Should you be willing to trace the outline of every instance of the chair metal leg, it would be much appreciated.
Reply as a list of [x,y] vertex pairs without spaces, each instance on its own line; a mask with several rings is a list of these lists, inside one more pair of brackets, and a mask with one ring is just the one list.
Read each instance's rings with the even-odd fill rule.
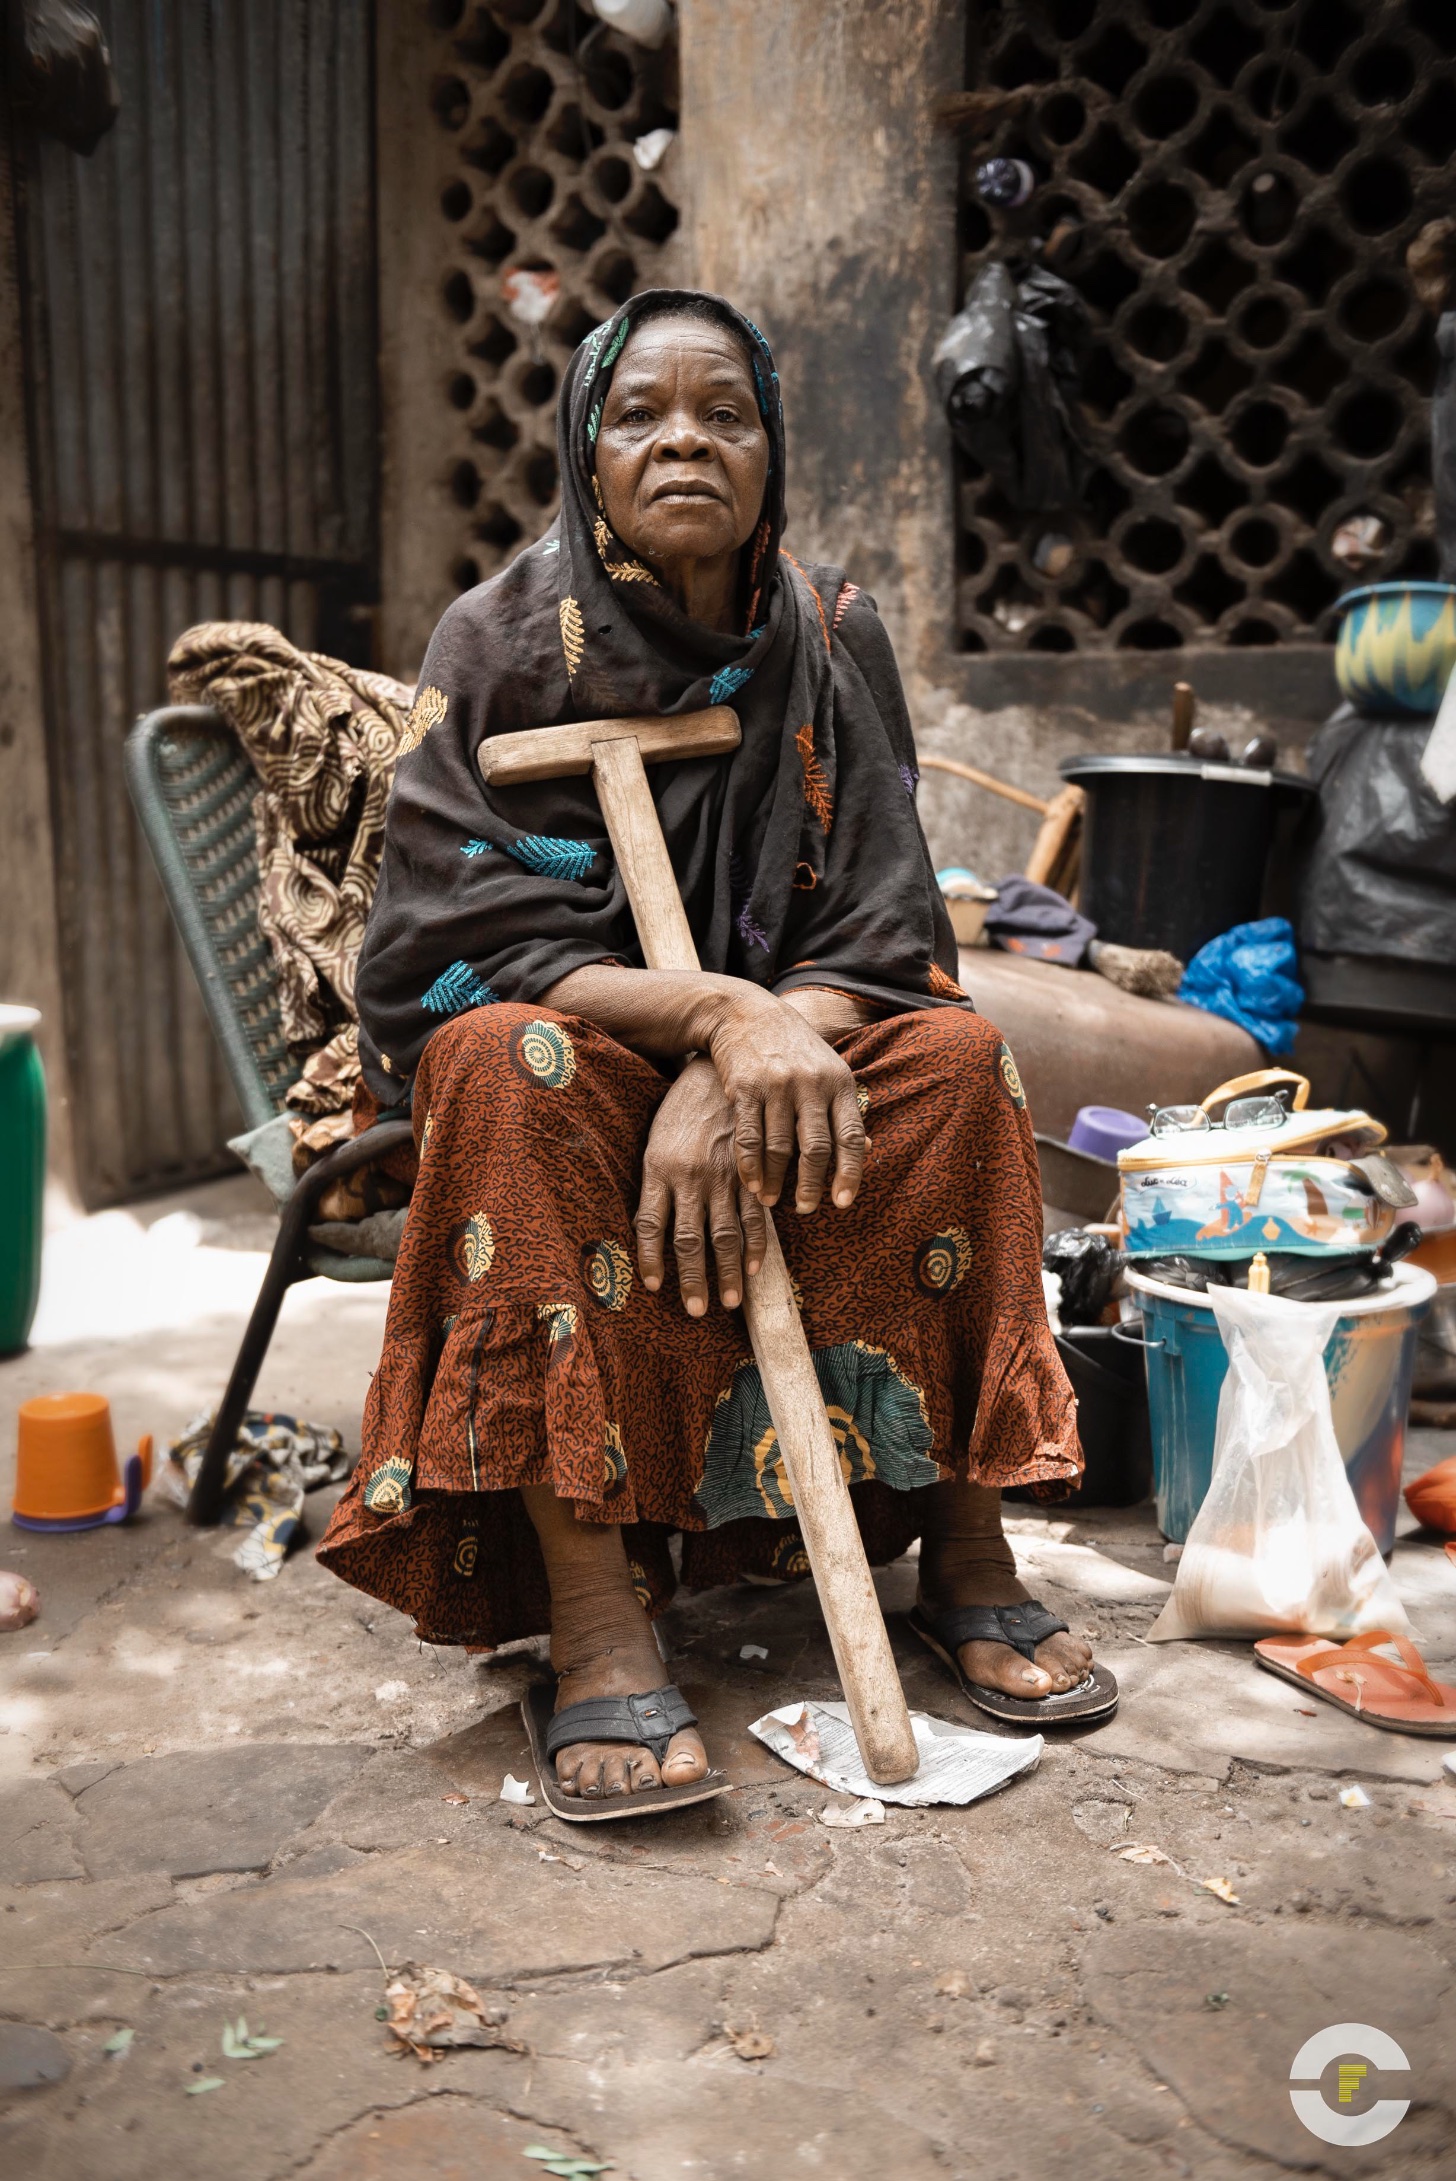
[[412,1124],[407,1121],[385,1121],[339,1147],[306,1171],[282,1212],[278,1237],[211,1431],[187,1505],[187,1520],[198,1527],[218,1524],[228,1497],[226,1483],[228,1460],[273,1335],[287,1288],[306,1275],[308,1233],[319,1199],[331,1182],[412,1141]]

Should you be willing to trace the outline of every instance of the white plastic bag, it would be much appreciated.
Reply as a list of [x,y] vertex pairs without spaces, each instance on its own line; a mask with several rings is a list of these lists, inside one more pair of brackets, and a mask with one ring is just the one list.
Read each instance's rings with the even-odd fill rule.
[[1212,1482],[1186,1539],[1171,1595],[1147,1639],[1160,1642],[1201,1635],[1256,1636],[1287,1633],[1345,1638],[1377,1628],[1409,1633],[1407,1616],[1353,1496],[1334,1432],[1323,1353],[1341,1312],[1339,1303],[1313,1304],[1212,1285],[1207,1291],[1230,1361],[1219,1401]]

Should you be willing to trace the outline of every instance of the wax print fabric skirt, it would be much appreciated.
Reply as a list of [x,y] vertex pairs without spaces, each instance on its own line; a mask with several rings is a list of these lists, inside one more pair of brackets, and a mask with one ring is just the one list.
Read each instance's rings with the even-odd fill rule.
[[[461,1015],[430,1038],[415,1083],[415,1120],[420,1166],[395,1272],[381,1362],[367,1400],[362,1457],[318,1552],[343,1579],[410,1615],[425,1640],[491,1646],[550,1628],[543,1558],[518,1487],[548,1484],[588,1522],[621,1524],[634,1581],[650,1612],[668,1604],[678,1579],[669,1545],[681,1534],[681,1579],[692,1587],[808,1574],[790,1488],[741,1312],[686,1315],[670,1253],[663,1288],[651,1294],[637,1273],[633,1222],[648,1131],[670,1081],[651,1064],[578,1017],[503,1002]],[[789,1187],[776,1222],[870,1559],[895,1559],[921,1532],[926,1486],[953,1474],[1000,1487],[1027,1483],[1056,1498],[1081,1471],[1073,1397],[1048,1328],[1040,1277],[1041,1202],[1033,1138],[1017,1068],[998,1031],[970,1009],[913,1011],[852,1031],[833,1041],[853,1072],[872,1145],[856,1205],[796,1216]]]

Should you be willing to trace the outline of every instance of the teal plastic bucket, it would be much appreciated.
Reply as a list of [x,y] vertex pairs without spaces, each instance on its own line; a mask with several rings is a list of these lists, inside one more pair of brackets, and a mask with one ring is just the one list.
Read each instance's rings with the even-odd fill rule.
[[[1376,1294],[1345,1303],[1324,1354],[1335,1434],[1360,1512],[1382,1555],[1392,1550],[1419,1325],[1428,1313],[1437,1286],[1432,1273],[1403,1263],[1395,1268],[1391,1285]],[[1153,1447],[1154,1485],[1159,1528],[1169,1541],[1184,1542],[1211,1480],[1219,1398],[1227,1368],[1227,1354],[1210,1304],[1198,1294],[1157,1281],[1130,1269],[1126,1277],[1141,1306]]]
[[0,1356],[16,1352],[26,1347],[39,1294],[46,1155],[46,1099],[43,1066],[33,1037],[41,1016],[33,1007],[0,1003]]

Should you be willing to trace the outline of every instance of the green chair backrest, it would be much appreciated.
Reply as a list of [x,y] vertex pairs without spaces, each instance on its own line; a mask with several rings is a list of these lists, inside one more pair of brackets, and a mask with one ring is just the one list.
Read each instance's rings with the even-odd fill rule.
[[260,881],[252,806],[260,782],[232,728],[211,708],[168,706],[144,716],[129,735],[124,756],[128,785],[171,910],[194,972],[249,1130],[282,1112],[284,1095],[297,1073],[284,1038],[273,953],[258,924]]

